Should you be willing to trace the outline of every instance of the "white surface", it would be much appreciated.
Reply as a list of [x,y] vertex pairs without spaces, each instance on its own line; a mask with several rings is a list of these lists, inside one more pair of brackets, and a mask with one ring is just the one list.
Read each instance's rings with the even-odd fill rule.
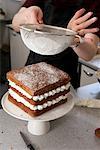
[[100,68],[100,54],[96,55],[91,61],[88,62],[95,66],[99,68]]
[[100,139],[96,138],[94,134],[95,129],[99,127],[100,127],[100,110],[98,109],[83,108],[79,107],[74,107],[68,114],[63,117],[53,121],[51,121],[51,130],[47,134],[40,136],[35,136],[30,134],[27,130],[27,123],[28,122],[13,118],[2,110],[0,110],[0,150],[28,150],[23,140],[20,135],[20,131],[24,132],[31,142],[36,148],[36,150],[100,150]]
[[8,100],[8,93],[6,93],[2,98],[2,105],[4,110],[10,115],[14,117],[19,119],[28,121],[32,120],[43,121],[48,121],[56,119],[63,116],[69,112],[73,107],[74,106],[74,102],[72,98],[72,97],[68,99],[69,100],[65,103],[45,113],[39,116],[35,117],[31,117],[26,113],[12,103]]
[[76,105],[89,107],[93,108],[97,108],[100,109],[100,83],[98,82],[96,82],[96,83],[81,87],[77,89],[76,101]]

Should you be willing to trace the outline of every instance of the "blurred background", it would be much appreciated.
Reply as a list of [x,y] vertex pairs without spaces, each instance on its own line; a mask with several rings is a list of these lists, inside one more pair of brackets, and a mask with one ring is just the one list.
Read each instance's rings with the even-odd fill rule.
[[6,78],[6,72],[10,70],[11,69],[10,56],[10,35],[9,31],[10,32],[8,27],[6,26],[9,24],[11,24],[12,19],[14,15],[19,9],[21,6],[25,1],[26,0],[0,0],[0,98],[7,89]]

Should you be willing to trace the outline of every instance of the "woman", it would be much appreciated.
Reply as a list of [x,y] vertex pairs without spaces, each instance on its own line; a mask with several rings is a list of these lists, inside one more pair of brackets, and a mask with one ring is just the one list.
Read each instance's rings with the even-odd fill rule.
[[[98,3],[91,0],[89,2],[85,0],[41,0],[26,0],[26,1],[23,6],[19,11],[14,17],[12,22],[14,30],[19,32],[19,26],[22,24],[28,24],[26,23],[33,24],[38,24],[43,23],[56,26],[66,27],[75,31],[80,35],[84,37],[84,42],[73,47],[73,50],[70,46],[67,50],[59,54],[51,56],[40,55],[35,53],[31,51],[30,52],[26,65],[27,65],[39,62],[44,61],[57,67],[68,73],[71,77],[71,82],[74,87],[75,88],[79,86],[79,78],[77,70],[78,64],[78,57],[80,57],[86,60],[90,60],[97,52],[97,44],[99,41],[99,36],[98,38],[99,32],[98,33],[99,30],[98,25],[99,25],[98,21],[97,16],[98,18],[99,16],[99,6],[100,0],[99,1]],[[92,16],[95,14],[97,17],[96,17]],[[88,12],[85,11],[88,10]]]

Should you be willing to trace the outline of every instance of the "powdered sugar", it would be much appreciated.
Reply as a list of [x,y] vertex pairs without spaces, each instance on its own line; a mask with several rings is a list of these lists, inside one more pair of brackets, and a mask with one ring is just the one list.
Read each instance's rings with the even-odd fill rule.
[[58,82],[58,81],[63,79],[66,78],[67,80],[68,76],[68,75],[60,70],[50,65],[43,62],[40,63],[24,67],[25,68],[21,69],[20,70],[15,72],[14,75],[15,78],[20,81],[26,86],[35,91],[44,87],[51,84]]

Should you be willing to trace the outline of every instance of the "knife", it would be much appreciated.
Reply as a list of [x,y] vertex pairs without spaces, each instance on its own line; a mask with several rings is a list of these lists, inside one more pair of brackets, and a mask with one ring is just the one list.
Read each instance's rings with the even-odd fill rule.
[[28,149],[32,150],[36,150],[35,149],[27,138],[24,134],[24,133],[20,131],[20,134],[26,145]]

